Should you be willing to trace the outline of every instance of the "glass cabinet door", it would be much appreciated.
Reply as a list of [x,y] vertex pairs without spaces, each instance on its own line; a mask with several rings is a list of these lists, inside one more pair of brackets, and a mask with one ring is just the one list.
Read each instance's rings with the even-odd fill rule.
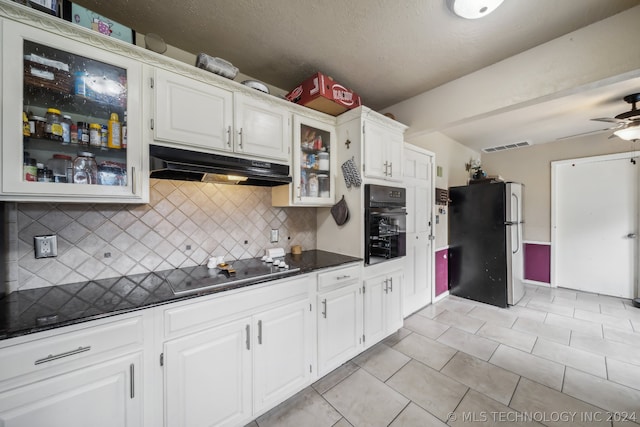
[[[141,199],[140,182],[136,183],[136,174],[141,174],[141,153],[140,128],[135,121],[139,119],[139,108],[133,111],[129,107],[137,105],[131,98],[138,95],[141,64],[88,45],[75,42],[29,27],[9,22],[4,24],[3,60],[4,112],[2,151],[3,155],[2,196],[15,195],[17,200],[25,196],[32,200],[89,198],[93,201],[120,199]],[[135,82],[131,91],[132,76]]]
[[333,149],[335,134],[332,126],[305,118],[294,117],[294,158],[293,191],[292,198],[294,204],[304,204],[318,206],[329,206],[335,203],[334,185],[335,165],[335,159]]

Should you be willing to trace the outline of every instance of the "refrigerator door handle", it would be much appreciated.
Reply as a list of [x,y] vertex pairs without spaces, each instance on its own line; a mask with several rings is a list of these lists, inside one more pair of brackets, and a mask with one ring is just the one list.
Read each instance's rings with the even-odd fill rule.
[[511,253],[515,254],[519,251],[520,247],[520,230],[521,230],[519,214],[520,208],[520,204],[518,196],[514,193],[512,193],[512,198],[516,199],[515,200],[515,207],[516,207],[515,211],[516,217],[514,222],[513,225],[516,225],[516,245],[515,250]]

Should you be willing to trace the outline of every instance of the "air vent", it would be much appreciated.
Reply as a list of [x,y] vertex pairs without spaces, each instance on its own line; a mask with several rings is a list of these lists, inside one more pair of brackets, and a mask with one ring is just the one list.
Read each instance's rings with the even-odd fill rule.
[[483,152],[488,153],[496,152],[506,150],[515,149],[523,147],[529,146],[532,144],[528,141],[523,141],[516,143],[510,144],[485,148],[482,149]]

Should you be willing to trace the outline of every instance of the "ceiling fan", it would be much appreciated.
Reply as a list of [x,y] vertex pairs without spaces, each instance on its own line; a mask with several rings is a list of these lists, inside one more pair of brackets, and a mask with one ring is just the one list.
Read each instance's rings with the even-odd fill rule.
[[611,118],[608,117],[594,118],[590,120],[616,124],[611,127],[558,138],[558,140],[573,138],[579,136],[583,136],[613,130],[613,134],[608,139],[616,137],[626,140],[636,141],[640,139],[640,109],[635,105],[640,102],[640,92],[624,96],[623,100],[631,105],[631,110],[625,112],[617,115]]
[[607,122],[617,124],[614,126],[609,128],[609,130],[615,130],[609,138],[616,136],[625,140],[632,140],[634,141],[640,139],[640,110],[635,106],[640,100],[640,93],[636,93],[625,96],[623,100],[631,105],[631,110],[617,115],[613,118],[595,118],[590,120]]

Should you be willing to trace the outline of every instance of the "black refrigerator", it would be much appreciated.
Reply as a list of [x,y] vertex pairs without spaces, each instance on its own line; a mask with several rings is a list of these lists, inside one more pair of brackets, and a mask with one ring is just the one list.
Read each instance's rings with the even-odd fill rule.
[[448,258],[449,288],[450,294],[500,307],[516,304],[524,296],[523,279],[522,208],[523,184],[498,182],[454,187],[449,188],[449,218],[448,222],[449,242]]

